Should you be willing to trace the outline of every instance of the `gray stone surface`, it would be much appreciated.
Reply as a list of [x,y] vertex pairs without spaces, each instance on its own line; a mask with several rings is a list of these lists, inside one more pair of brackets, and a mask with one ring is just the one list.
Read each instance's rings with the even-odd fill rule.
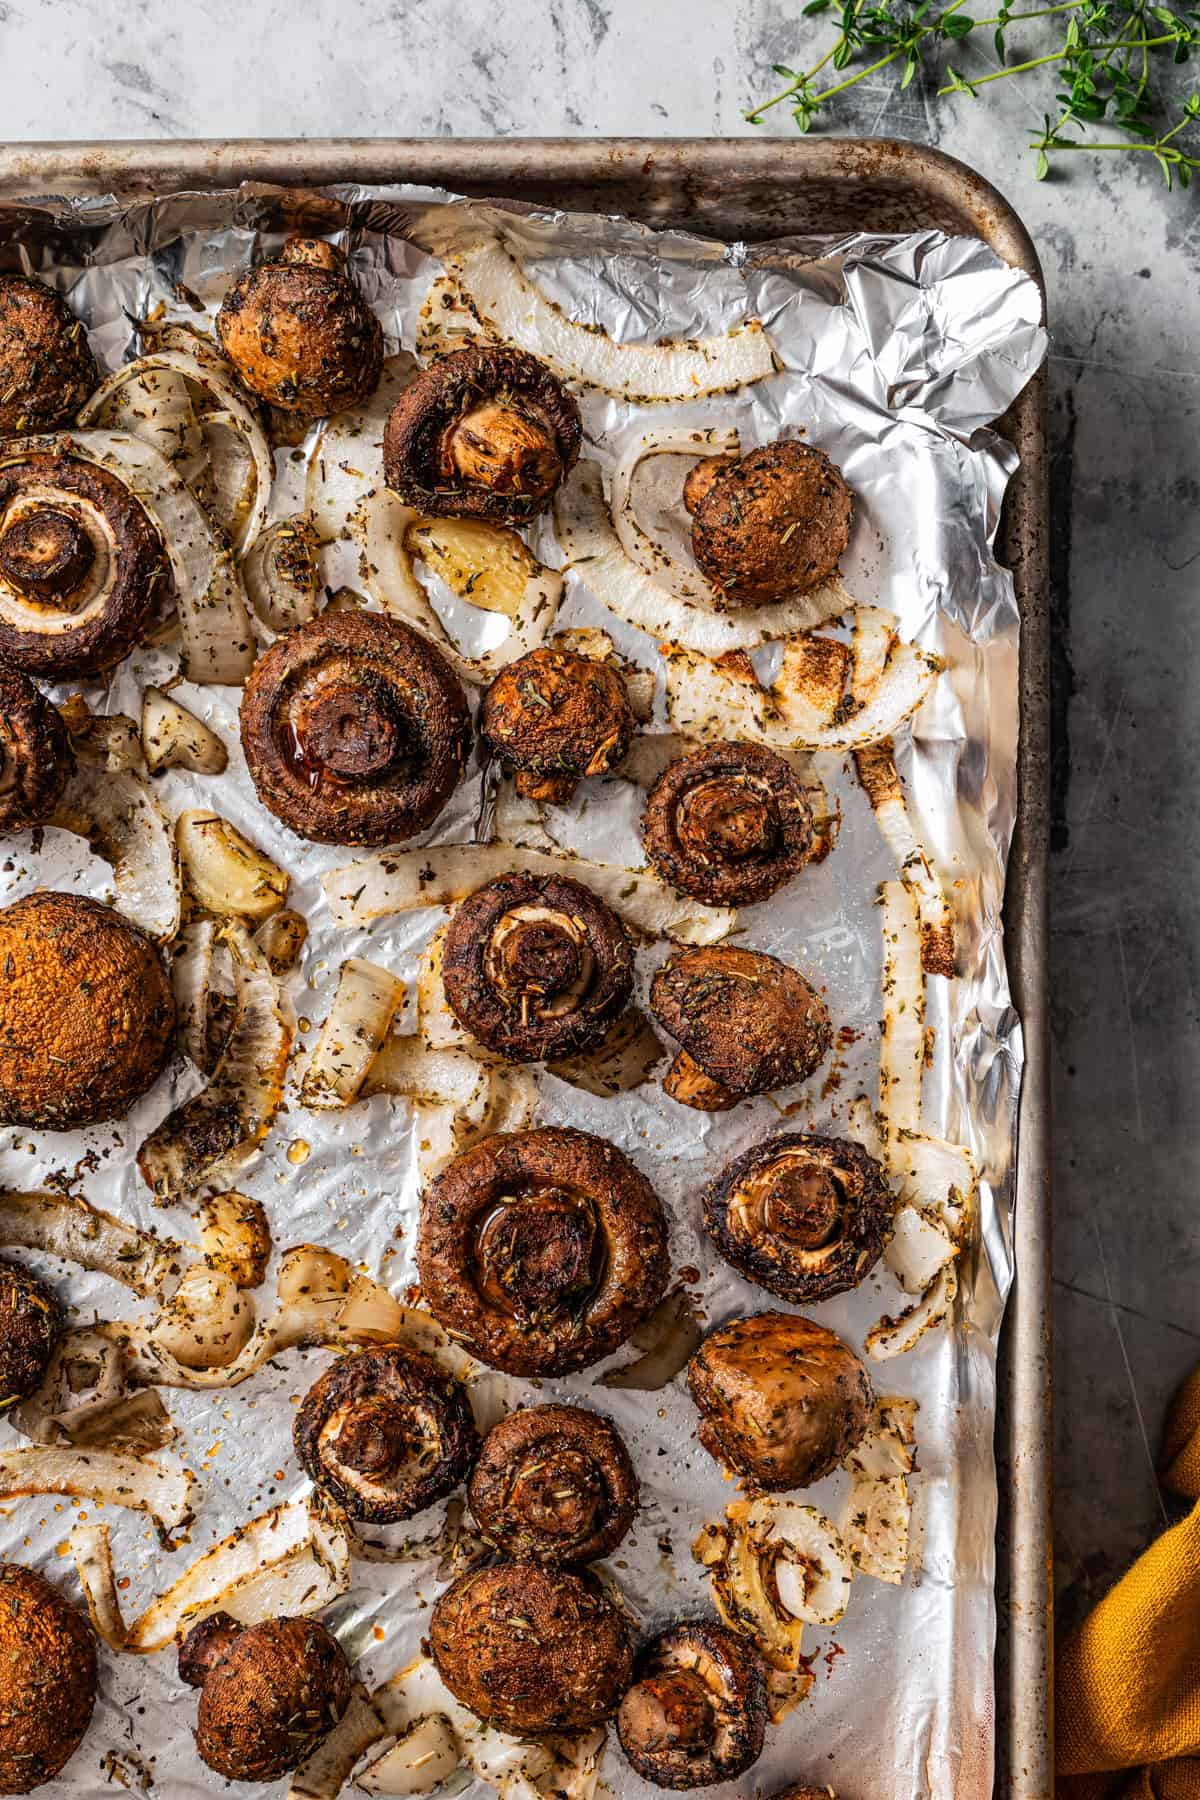
[[[1017,204],[1046,264],[1053,332],[1054,536],[1058,729],[1053,972],[1057,1100],[1058,1520],[1060,1579],[1072,1611],[1128,1561],[1163,1520],[1152,1455],[1169,1391],[1200,1355],[1200,1150],[1191,1135],[1200,1066],[1197,1007],[1200,841],[1194,806],[1200,712],[1189,699],[1200,660],[1197,428],[1200,405],[1200,220],[1194,195],[1167,195],[1149,159],[1077,157],[1069,177],[1036,185],[1025,145],[1046,97],[1022,83],[1001,84],[988,104],[936,100],[880,82],[862,85],[839,128],[931,140],[976,165]],[[696,0],[649,6],[645,0],[308,0],[302,7],[250,0],[0,0],[0,119],[10,139],[218,135],[741,134],[744,107],[770,90],[772,61],[797,62],[821,27],[798,24],[799,0]]]

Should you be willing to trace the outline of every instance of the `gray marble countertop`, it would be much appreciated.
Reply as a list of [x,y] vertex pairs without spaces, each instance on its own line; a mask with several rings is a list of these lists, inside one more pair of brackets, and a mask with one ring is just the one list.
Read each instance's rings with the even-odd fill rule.
[[[1200,871],[1196,804],[1200,709],[1187,698],[1199,669],[1200,492],[1200,188],[1168,196],[1149,157],[1077,157],[1070,176],[1036,184],[1025,142],[1039,122],[1038,93],[1006,82],[987,106],[864,82],[839,128],[932,141],[975,165],[1017,205],[1045,263],[1054,340],[1052,382],[1056,765],[1052,984],[1056,1097],[1055,1158],[1058,1573],[1066,1607],[1073,1614],[1140,1550],[1165,1517],[1152,1462],[1169,1392],[1200,1356],[1200,1151],[1184,1128],[1200,1087],[1200,916],[1192,886]],[[237,136],[749,134],[742,110],[772,89],[771,63],[801,60],[800,5],[792,0],[691,0],[686,8],[634,0],[310,0],[302,7],[261,0],[0,0],[0,119],[8,139]]]

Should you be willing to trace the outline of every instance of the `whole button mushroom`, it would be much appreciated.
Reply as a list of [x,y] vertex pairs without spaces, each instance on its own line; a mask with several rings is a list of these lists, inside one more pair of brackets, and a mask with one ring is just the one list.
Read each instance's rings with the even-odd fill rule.
[[611,1420],[580,1407],[554,1404],[524,1408],[509,1414],[487,1434],[468,1489],[470,1508],[485,1537],[509,1557],[552,1565],[584,1564],[610,1553],[627,1533],[637,1510],[638,1482],[626,1446]]
[[789,764],[769,748],[747,743],[717,742],[670,763],[650,792],[642,822],[643,843],[650,862],[675,890],[713,906],[743,906],[767,900],[807,864],[816,847],[813,815],[805,788]]
[[837,1467],[865,1436],[875,1404],[870,1379],[860,1359],[834,1333],[806,1318],[775,1311],[729,1321],[708,1334],[688,1364],[688,1384],[701,1415],[699,1438],[706,1451],[755,1490],[787,1491],[817,1482]]
[[97,1692],[97,1661],[94,1635],[85,1617],[37,1572],[16,1564],[0,1563],[0,1794],[25,1794],[54,1780],[70,1760],[88,1730]]
[[316,1620],[284,1617],[245,1627],[222,1611],[194,1626],[179,1650],[179,1673],[182,1680],[201,1689],[195,1740],[198,1754],[213,1771],[231,1781],[264,1782],[276,1780],[306,1760],[340,1720],[351,1700],[351,1673],[337,1640]]
[[824,1001],[799,971],[764,953],[718,945],[675,952],[655,975],[650,994],[650,1012],[681,1047],[663,1083],[664,1092],[681,1103],[705,1111],[728,1110],[744,1096],[766,1093],[808,1079],[821,1064],[832,1043],[832,1024]]
[[480,714],[480,734],[506,765],[516,771],[517,792],[533,799],[563,803],[569,799],[580,779],[605,773],[623,759],[637,727],[623,679],[612,664],[566,651],[539,647],[502,669],[485,695]]
[[217,331],[222,348],[246,387],[280,411],[315,418],[340,412],[370,397],[378,384],[382,366],[382,328],[354,281],[346,273],[344,257],[336,247],[317,238],[299,236],[288,239],[279,254],[244,272],[226,294],[217,317]]
[[19,831],[50,820],[74,763],[67,732],[60,715],[26,674],[0,658],[0,834]]
[[751,1641],[710,1620],[674,1624],[650,1641],[639,1654],[632,1681],[617,1713],[617,1728],[622,1749],[637,1773],[658,1787],[684,1791],[731,1780],[748,1770],[762,1753],[767,1717],[767,1682],[764,1662]]
[[458,1578],[440,1597],[433,1610],[429,1633],[431,1651],[442,1678],[455,1696],[490,1725],[522,1735],[584,1731],[612,1716],[629,1681],[634,1657],[623,1614],[593,1581],[564,1570],[544,1568],[534,1563],[501,1562]]
[[57,1299],[45,1283],[16,1263],[0,1257],[0,1414],[31,1396],[42,1385],[62,1332],[63,1318]]
[[789,439],[758,447],[739,457],[706,458],[694,466],[685,483],[684,501],[692,517],[692,547],[697,562],[728,608],[774,601],[811,590],[832,576],[849,542],[853,499],[840,471],[820,449]]
[[99,381],[99,373],[83,327],[60,296],[41,281],[16,274],[0,275],[0,437],[44,432],[71,423]]

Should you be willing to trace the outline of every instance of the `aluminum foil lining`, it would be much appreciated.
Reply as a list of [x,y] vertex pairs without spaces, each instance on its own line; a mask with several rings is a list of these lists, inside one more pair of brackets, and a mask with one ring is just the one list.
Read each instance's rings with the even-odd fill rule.
[[[840,465],[857,496],[857,523],[843,578],[854,596],[896,610],[903,635],[946,657],[949,666],[897,748],[915,822],[954,896],[961,976],[926,983],[933,1056],[924,1087],[929,1129],[969,1145],[983,1174],[980,1236],[967,1264],[956,1323],[875,1372],[877,1390],[918,1399],[913,1561],[902,1588],[859,1577],[842,1623],[807,1635],[816,1684],[733,1792],[766,1794],[801,1776],[859,1800],[982,1800],[992,1785],[995,1477],[992,1451],[997,1333],[1012,1273],[1010,1215],[1022,1039],[1005,972],[1000,908],[1016,797],[1018,613],[1011,580],[992,553],[1002,499],[1017,458],[990,425],[1029,380],[1046,350],[1036,286],[979,242],[940,235],[726,245],[601,217],[517,213],[417,189],[341,188],[311,195],[256,188],[147,201],[36,199],[0,208],[0,267],[34,269],[70,298],[106,370],[136,353],[133,320],[153,310],[203,325],[237,272],[299,225],[338,237],[394,348],[412,347],[418,311],[440,263],[429,248],[497,228],[548,295],[619,339],[706,336],[758,314],[787,366],[769,381],[693,409],[707,423],[737,423],[745,445],[802,430]],[[741,913],[739,941],[793,960],[824,988],[835,1023],[859,1034],[841,1053],[837,1080],[706,1116],[665,1101],[657,1084],[602,1101],[540,1073],[541,1121],[576,1125],[615,1140],[653,1179],[670,1214],[673,1270],[699,1272],[691,1288],[708,1323],[775,1303],[720,1262],[700,1228],[698,1194],[707,1175],[786,1119],[793,1128],[841,1131],[854,1096],[876,1093],[880,955],[877,885],[896,871],[847,761],[822,759],[843,817],[836,852],[765,905]],[[279,1249],[307,1240],[335,1247],[402,1294],[412,1280],[419,1183],[407,1104],[380,1096],[340,1114],[304,1112],[292,1083],[287,1109],[237,1186],[264,1201]],[[232,1393],[163,1395],[204,1498],[187,1546],[164,1554],[141,1515],[105,1511],[130,1613],[205,1547],[257,1512],[307,1491],[290,1446],[293,1411],[328,1354],[292,1351]],[[689,1553],[695,1531],[735,1496],[695,1439],[696,1416],[682,1379],[651,1396],[596,1387],[592,1371],[540,1386],[539,1398],[575,1397],[610,1412],[629,1442],[642,1484],[643,1510],[610,1570],[645,1630],[708,1607],[705,1579]],[[363,953],[409,979],[442,913],[406,915],[365,932],[338,931],[324,906],[318,877],[350,854],[299,842],[258,805],[239,751],[237,690],[182,687],[178,695],[222,735],[231,759],[222,778],[169,773],[158,790],[168,810],[214,805],[286,867],[311,933],[293,989],[302,1066],[344,956]],[[192,1749],[195,1694],[176,1679],[175,1658],[104,1655],[96,1718],[54,1792],[97,1800],[116,1783],[188,1800],[220,1786]],[[78,1192],[140,1224],[188,1238],[187,1213],[154,1209],[134,1167],[136,1144],[200,1078],[179,1064],[119,1127],[66,1136],[0,1132],[0,1180],[25,1188],[74,1171]],[[359,1562],[335,1622],[368,1683],[384,1679],[416,1653],[440,1584],[432,1560],[390,1566]],[[588,782],[546,821],[558,841],[605,860],[638,863],[639,792],[615,779]],[[27,837],[6,845],[0,900],[49,884],[110,896],[110,872],[75,838],[50,830],[38,855]],[[29,1498],[3,1507],[0,1555],[38,1565],[77,1593],[64,1541],[85,1504]],[[812,1313],[855,1344],[902,1296],[884,1271]],[[131,1315],[139,1303],[104,1280],[53,1264],[47,1271],[79,1320]],[[100,710],[139,713],[141,686],[172,672],[175,651],[139,650],[91,698]],[[572,578],[560,624],[602,623],[628,655],[653,665],[654,643],[617,622]],[[611,445],[639,409],[588,391],[580,395],[589,452],[611,467]],[[429,840],[469,839],[486,810],[485,776],[475,766]],[[279,454],[274,515],[295,509],[312,440]],[[655,1792],[630,1773],[611,1732],[603,1779],[622,1800],[647,1800]],[[802,1496],[837,1518],[847,1479],[839,1474]],[[489,1405],[529,1394],[531,1385],[490,1377]],[[665,946],[638,955],[642,995]]]

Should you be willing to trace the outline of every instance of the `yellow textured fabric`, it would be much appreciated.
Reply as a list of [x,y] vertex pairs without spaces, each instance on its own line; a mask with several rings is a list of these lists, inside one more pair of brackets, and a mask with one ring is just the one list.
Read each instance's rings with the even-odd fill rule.
[[1164,1533],[1141,1557],[1059,1649],[1056,1673],[1056,1758],[1057,1800],[1200,1800],[1200,1372],[1196,1370],[1174,1399],[1164,1436],[1162,1482],[1173,1491],[1198,1501],[1189,1515]]

